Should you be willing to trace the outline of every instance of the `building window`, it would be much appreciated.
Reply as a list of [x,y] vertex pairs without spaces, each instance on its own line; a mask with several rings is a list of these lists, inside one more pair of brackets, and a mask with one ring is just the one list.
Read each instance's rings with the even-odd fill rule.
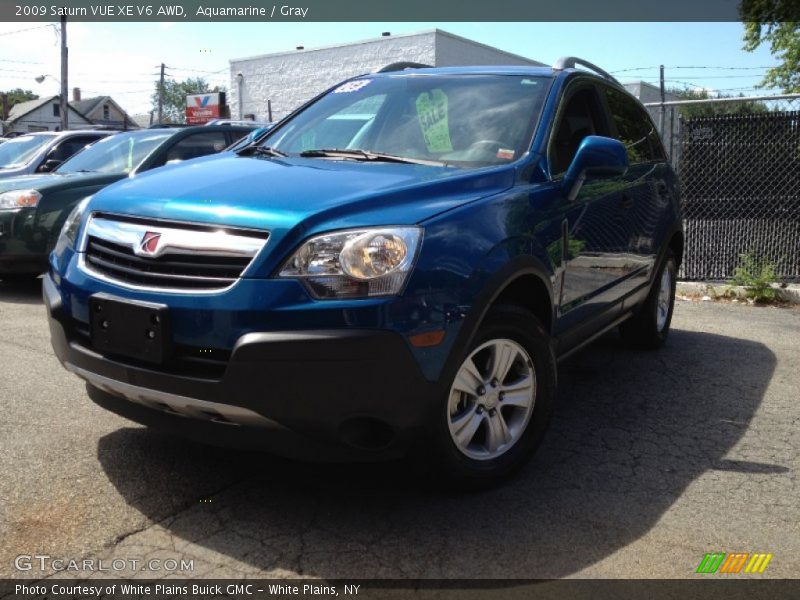
[[103,119],[107,121],[110,120],[110,113],[109,104],[108,106],[107,104],[103,106]]
[[53,116],[56,117],[60,117],[60,108],[59,104],[53,104]]

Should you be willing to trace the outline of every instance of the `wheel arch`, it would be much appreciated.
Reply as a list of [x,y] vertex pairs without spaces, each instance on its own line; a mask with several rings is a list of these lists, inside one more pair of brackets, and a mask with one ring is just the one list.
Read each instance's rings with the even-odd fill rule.
[[471,305],[445,363],[440,380],[447,382],[458,366],[462,354],[470,345],[479,328],[492,308],[504,304],[513,304],[531,311],[539,320],[547,332],[551,332],[555,321],[552,285],[549,272],[541,261],[531,255],[521,255],[512,259],[486,279]]
[[667,246],[673,253],[676,259],[677,267],[680,267],[683,261],[684,247],[685,240],[683,231],[679,229],[679,230],[673,232],[668,242]]

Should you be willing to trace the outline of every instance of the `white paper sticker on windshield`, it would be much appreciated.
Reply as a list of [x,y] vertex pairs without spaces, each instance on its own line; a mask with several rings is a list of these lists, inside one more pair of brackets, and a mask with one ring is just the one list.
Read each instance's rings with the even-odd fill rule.
[[332,93],[346,93],[358,91],[368,85],[372,80],[357,80],[345,83],[335,89]]

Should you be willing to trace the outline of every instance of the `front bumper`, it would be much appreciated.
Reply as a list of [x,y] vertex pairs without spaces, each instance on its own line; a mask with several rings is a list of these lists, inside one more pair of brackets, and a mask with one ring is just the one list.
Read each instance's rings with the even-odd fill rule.
[[437,397],[436,386],[425,379],[405,340],[396,332],[362,329],[247,333],[238,339],[221,374],[210,376],[167,373],[147,366],[113,360],[96,352],[84,338],[72,331],[70,320],[63,313],[60,293],[49,274],[44,277],[43,293],[48,312],[53,348],[58,359],[69,370],[86,380],[90,397],[101,406],[138,422],[173,432],[207,443],[263,449],[287,456],[313,460],[377,460],[401,456],[417,443]]
[[0,210],[0,274],[36,274],[46,271],[48,263],[45,245],[41,239],[34,240],[35,233],[32,225],[35,215],[35,209],[23,209],[19,210]]

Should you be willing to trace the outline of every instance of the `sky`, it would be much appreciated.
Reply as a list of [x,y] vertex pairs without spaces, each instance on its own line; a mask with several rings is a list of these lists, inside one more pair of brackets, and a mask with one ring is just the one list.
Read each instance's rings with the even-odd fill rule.
[[[84,98],[110,94],[130,115],[151,111],[150,98],[161,62],[166,63],[168,76],[181,80],[202,75],[210,84],[231,87],[229,59],[293,50],[297,45],[309,48],[379,37],[384,30],[397,34],[437,28],[548,64],[565,55],[579,56],[604,68],[623,82],[642,80],[658,84],[658,66],[663,64],[668,87],[704,88],[734,94],[777,93],[781,90],[754,90],[767,68],[777,63],[765,46],[751,53],[742,50],[742,23],[297,23],[73,23],[68,23],[69,69],[69,88],[80,87]],[[0,22],[0,91],[21,87],[43,96],[59,93],[59,39],[54,25]],[[41,84],[34,80],[39,75],[48,75]]]

